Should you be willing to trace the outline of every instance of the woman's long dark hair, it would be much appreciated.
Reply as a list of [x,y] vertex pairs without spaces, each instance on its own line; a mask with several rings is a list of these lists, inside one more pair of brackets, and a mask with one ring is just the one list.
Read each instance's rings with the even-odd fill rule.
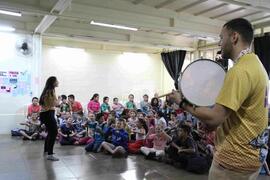
[[55,84],[57,80],[58,79],[54,76],[52,76],[48,78],[46,82],[45,86],[40,97],[39,103],[40,105],[44,105],[44,101],[45,95],[49,94],[53,96],[53,94],[55,90]]
[[100,94],[96,93],[92,96],[91,100],[95,100],[93,99],[99,96],[99,95]]
[[[154,107],[159,107],[159,102],[158,98],[155,98],[155,97],[151,99],[151,106]],[[155,103],[156,100],[157,103]]]
[[144,119],[140,118],[138,119],[139,123],[141,123],[143,128],[145,129],[147,135],[148,131],[148,127]]

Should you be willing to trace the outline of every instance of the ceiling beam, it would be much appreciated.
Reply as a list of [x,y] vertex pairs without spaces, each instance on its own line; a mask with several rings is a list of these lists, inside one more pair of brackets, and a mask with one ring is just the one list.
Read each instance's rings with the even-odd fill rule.
[[107,42],[116,42],[121,44],[124,43],[147,44],[164,46],[170,44],[173,46],[194,48],[193,47],[193,42],[196,40],[189,38],[187,38],[179,37],[177,41],[172,41],[176,39],[174,35],[168,36],[169,35],[162,36],[155,33],[148,34],[142,33],[138,34],[134,34],[131,40],[129,34],[117,34],[109,32],[99,31],[88,29],[83,29],[79,27],[73,26],[74,28],[72,29],[61,26],[55,26],[55,25],[50,28],[50,30],[45,32],[44,35],[50,35],[50,34],[62,36],[67,36],[71,37],[87,39],[92,40]]
[[26,5],[22,3],[19,3],[11,1],[10,2],[0,1],[0,6],[1,10],[5,10],[9,11],[20,12],[24,15],[24,14],[29,15],[43,15],[48,13],[49,9],[45,8],[40,6],[38,7],[31,5]]
[[154,7],[157,9],[159,9],[164,7],[176,1],[177,0],[167,0],[163,2],[162,2]]
[[141,3],[145,0],[134,0],[132,3],[136,5]]
[[34,33],[36,33],[41,34],[45,32],[57,18],[56,16],[49,15],[45,15],[41,21],[35,29]]
[[[53,33],[65,34],[65,29],[69,35],[67,29],[78,28],[71,34],[77,34],[89,35],[88,31],[93,28],[89,23],[91,19],[97,20],[97,21],[124,25],[149,30],[157,30],[162,32],[166,32],[178,34],[190,33],[196,35],[200,34],[204,36],[217,37],[221,24],[225,24],[220,20],[212,20],[203,16],[197,17],[184,12],[180,14],[176,13],[174,10],[164,9],[156,9],[143,4],[133,6],[132,1],[114,0],[104,4],[102,1],[98,0],[72,1],[72,9],[68,11],[66,10],[63,14],[59,15],[59,9],[50,13],[53,5],[51,0],[49,4],[44,2],[43,6],[46,7],[47,11],[35,11],[31,5],[24,5],[23,10],[27,10],[29,14],[32,14],[35,19],[37,15],[39,16],[35,24],[28,28],[32,28],[30,32],[34,32],[35,29],[45,15],[56,16],[54,17],[49,17],[53,20],[46,20],[52,22],[52,25],[43,22],[41,23],[49,26],[40,29],[48,29],[42,34]],[[130,32],[105,28],[101,28],[94,33],[90,33],[90,35],[97,36],[100,31],[104,31],[107,33],[111,32],[110,37],[117,36],[119,34]],[[135,41],[138,36],[137,35],[143,33],[143,39],[139,36],[142,40],[149,36],[155,36],[152,41],[160,38],[162,40],[166,34],[162,35],[153,33],[144,33],[145,32],[140,30],[134,34],[136,34]],[[64,23],[66,25],[72,24],[72,22],[77,22],[71,26],[62,28],[59,28],[60,24]],[[20,5],[16,6],[12,6],[13,3],[8,6],[13,9],[20,7]],[[174,42],[175,40],[175,36],[168,38]],[[16,3],[19,0],[9,0]],[[103,33],[101,36],[108,38]],[[81,24],[84,24],[83,29]]]
[[263,12],[261,11],[257,11],[255,12],[249,13],[241,16],[238,18],[243,18],[254,15],[261,13]]
[[268,15],[266,16],[254,19],[251,20],[251,23],[253,23],[257,21],[264,20],[262,19],[270,18],[270,15]]
[[[206,36],[216,36],[220,30],[219,25],[225,24],[219,20],[212,20],[208,18],[204,17],[195,17],[184,12],[180,15],[174,11],[167,9],[157,10],[143,4],[139,6],[130,7],[131,5],[125,1],[119,1],[119,4],[106,4],[106,6],[100,6],[101,1],[95,1],[91,6],[83,4],[77,3],[72,4],[72,11],[65,12],[65,14],[60,16],[61,20],[63,18],[71,19],[84,20],[88,23],[92,20],[114,24],[119,24],[133,27],[137,27],[140,29],[156,29],[162,31],[167,31],[179,33],[196,33],[203,34]],[[175,18],[174,26],[170,20],[171,18]]]
[[198,12],[194,14],[196,16],[204,14],[217,9],[225,6],[229,4],[225,3],[222,3],[222,4],[215,6],[211,8],[206,9],[202,11]]
[[[54,22],[57,18],[57,16],[51,15],[45,15],[44,17],[36,28],[34,32],[35,33],[41,34],[45,32]],[[65,10],[65,9],[71,5],[72,0],[58,0],[57,2],[51,10],[50,13],[51,14],[61,15]]]
[[231,11],[226,12],[215,16],[209,17],[212,19],[214,19],[219,18],[225,16],[229,14],[236,13],[234,12],[240,11],[246,9],[244,7],[240,7],[240,8],[235,9]]
[[174,11],[178,12],[178,13],[186,10],[193,7],[194,6],[198,5],[207,1],[209,0],[198,0],[185,6],[177,9]]
[[247,9],[256,10],[256,11],[260,10],[264,12],[268,12],[269,14],[270,10],[270,9],[267,9],[259,7],[256,5],[256,1],[243,2],[231,0],[218,0],[220,1],[236,5],[243,7],[245,7]]
[[240,6],[252,6],[252,4],[248,2],[244,2],[232,0],[223,0],[221,1],[230,2],[228,3]]

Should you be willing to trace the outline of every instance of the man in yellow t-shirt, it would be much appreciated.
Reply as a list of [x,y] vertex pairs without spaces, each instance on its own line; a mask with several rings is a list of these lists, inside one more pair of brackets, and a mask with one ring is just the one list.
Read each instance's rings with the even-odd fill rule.
[[269,134],[267,130],[268,118],[268,99],[267,95],[268,91],[268,76],[262,64],[256,55],[249,51],[253,38],[253,31],[252,26],[246,19],[238,18],[227,22],[223,27],[220,36],[221,56],[226,59],[232,59],[235,64],[226,75],[223,86],[216,100],[216,104],[212,108],[204,107],[199,107],[195,109],[190,105],[183,102],[180,94],[174,91],[171,99],[178,103],[186,110],[206,124],[211,129],[216,129],[215,148],[214,158],[212,164],[209,174],[209,180],[229,180],[233,179],[238,180],[255,180],[259,174],[259,170],[267,155],[267,143]]

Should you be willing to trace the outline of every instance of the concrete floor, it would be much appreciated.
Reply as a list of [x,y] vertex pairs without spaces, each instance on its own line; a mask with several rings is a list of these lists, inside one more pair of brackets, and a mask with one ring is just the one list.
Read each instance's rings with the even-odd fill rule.
[[[43,156],[43,141],[23,141],[17,138],[12,138],[6,135],[0,135],[0,180],[52,180],[56,179],[75,180],[75,179],[86,180],[146,180],[150,179],[157,180],[176,180],[180,179],[187,180],[206,180],[208,175],[195,175],[185,171],[178,169],[166,164],[148,160],[145,160],[141,155],[134,156],[130,156],[126,159],[111,158],[111,156],[100,153],[85,153],[84,148],[79,146],[68,146],[62,147],[57,143],[55,147],[55,152],[60,161],[56,162],[47,161]],[[259,179],[262,180],[270,179],[270,177],[260,176]]]

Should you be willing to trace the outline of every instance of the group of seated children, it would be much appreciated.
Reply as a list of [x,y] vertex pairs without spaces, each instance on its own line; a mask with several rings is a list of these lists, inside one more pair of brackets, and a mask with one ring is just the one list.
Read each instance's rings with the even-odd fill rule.
[[[176,106],[168,101],[163,102],[156,96],[148,103],[148,95],[143,95],[143,99],[138,108],[134,101],[134,96],[129,94],[129,101],[124,106],[118,102],[118,98],[114,98],[112,106],[110,106],[108,97],[103,97],[103,102],[100,106],[98,94],[94,94],[87,106],[88,112],[86,118],[84,115],[82,105],[76,101],[74,95],[62,96],[56,111],[57,121],[59,127],[58,134],[58,140],[61,145],[85,145],[85,150],[89,152],[98,152],[102,151],[115,157],[125,157],[129,154],[137,154],[142,153],[146,159],[153,159],[175,165],[188,169],[192,169],[189,162],[202,160],[201,154],[211,155],[213,151],[213,135],[209,132],[205,132],[206,128],[201,128],[202,125],[187,113],[181,110]],[[20,130],[21,135],[26,139],[33,140],[37,138],[42,130],[40,122],[38,118],[38,104],[38,99],[33,97],[33,102],[31,110],[29,110],[27,123],[20,123],[27,126],[29,130]]]

